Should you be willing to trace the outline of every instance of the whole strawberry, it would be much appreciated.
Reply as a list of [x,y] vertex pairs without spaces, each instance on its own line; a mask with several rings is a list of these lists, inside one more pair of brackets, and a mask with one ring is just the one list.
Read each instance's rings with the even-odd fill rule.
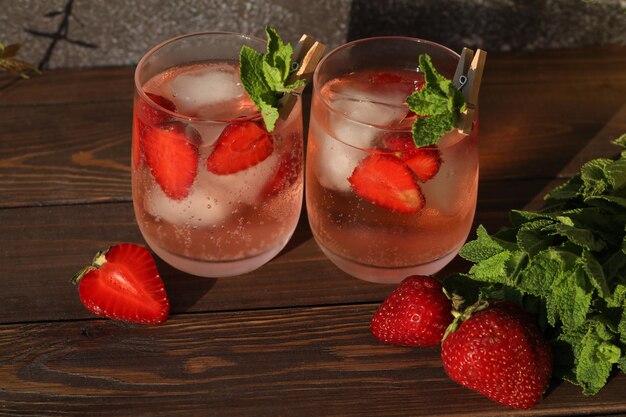
[[133,244],[125,243],[113,246],[106,251],[97,253],[91,265],[80,271],[72,280],[78,287],[80,300],[87,309],[100,316],[120,320],[144,324],[155,324],[163,322],[169,317],[170,305],[161,278],[158,273],[154,260],[148,251],[144,247]]
[[511,407],[525,409],[533,407],[540,400],[548,385],[552,370],[552,351],[537,326],[521,308],[509,302],[493,302],[485,309],[477,312],[461,323],[456,330],[448,334],[443,341],[441,355],[446,373],[459,384],[479,392],[491,399]]
[[443,292],[441,281],[427,276],[410,276],[402,281],[400,285],[381,305],[372,318],[370,328],[372,333],[376,338],[385,343],[409,346],[434,346],[439,344],[447,327],[453,319],[451,302]]

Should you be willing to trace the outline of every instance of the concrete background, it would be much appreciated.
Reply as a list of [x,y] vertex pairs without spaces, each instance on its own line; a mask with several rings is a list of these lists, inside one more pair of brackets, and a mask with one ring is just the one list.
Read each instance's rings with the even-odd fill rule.
[[234,31],[263,36],[266,23],[276,27],[283,38],[294,43],[304,31],[334,47],[348,40],[377,35],[405,35],[433,40],[459,50],[462,46],[479,47],[491,52],[576,47],[598,45],[626,44],[626,0],[332,0],[179,0],[173,1],[141,0],[0,0],[0,41],[6,43],[22,43],[23,47],[18,57],[46,68],[68,67],[133,65],[154,45],[173,36],[199,31]]

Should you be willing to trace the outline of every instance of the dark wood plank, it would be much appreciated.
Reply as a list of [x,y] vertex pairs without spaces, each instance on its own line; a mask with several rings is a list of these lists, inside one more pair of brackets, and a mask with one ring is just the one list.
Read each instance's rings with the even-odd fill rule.
[[69,69],[45,70],[42,75],[35,75],[26,80],[18,79],[5,75],[0,75],[0,106],[33,105],[85,102],[110,101],[132,101],[134,90],[134,67],[113,67],[109,68]]
[[117,416],[311,416],[442,416],[457,415],[470,416],[505,415],[509,416],[592,415],[626,412],[626,376],[619,374],[595,397],[583,397],[579,388],[567,383],[556,384],[546,398],[534,409],[522,411],[506,408],[456,384],[445,376],[437,348],[407,348],[383,345],[369,334],[369,321],[376,307],[368,305],[221,313],[174,317],[164,325],[153,327],[128,326],[102,320],[0,326],[0,404],[0,415]]
[[25,205],[79,203],[89,201],[103,201],[130,200],[130,140],[132,120],[132,101],[109,103],[75,103],[63,105],[17,106],[4,109],[0,117],[0,204],[4,206],[21,206]]
[[[88,318],[92,316],[80,305],[75,289],[69,282],[73,274],[89,263],[96,252],[118,242],[133,242],[145,244],[136,224],[131,203],[100,204],[4,209],[0,210],[0,303],[0,323]],[[393,287],[368,283],[349,277],[326,259],[313,240],[304,215],[293,237],[285,250],[275,259],[256,271],[239,277],[216,279],[205,279],[182,273],[159,261],[158,266],[164,279],[174,313],[320,305],[381,301]],[[480,187],[476,221],[493,231],[507,223],[509,209],[525,207],[538,192],[546,187],[546,181],[484,182]],[[458,259],[438,275],[443,277],[454,271],[465,271],[468,265]]]

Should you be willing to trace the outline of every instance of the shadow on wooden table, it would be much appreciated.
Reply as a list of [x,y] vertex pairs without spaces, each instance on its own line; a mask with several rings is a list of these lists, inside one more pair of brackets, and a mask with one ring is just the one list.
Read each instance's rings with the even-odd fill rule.
[[[156,256],[155,257],[157,268],[164,282],[171,304],[171,311],[179,313],[188,311],[201,299],[207,294],[217,281],[217,278],[206,278],[192,275],[178,270],[168,264]],[[193,287],[193,291],[188,290]]]

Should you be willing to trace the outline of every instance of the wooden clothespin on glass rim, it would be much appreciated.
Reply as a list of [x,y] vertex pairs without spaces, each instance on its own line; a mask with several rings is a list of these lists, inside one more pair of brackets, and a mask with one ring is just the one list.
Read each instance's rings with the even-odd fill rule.
[[462,92],[467,104],[466,110],[460,115],[457,127],[460,132],[466,135],[471,133],[473,123],[478,103],[478,98],[487,52],[477,48],[476,52],[468,48],[463,48],[461,56],[454,75],[453,84]]
[[[304,79],[310,81],[317,65],[321,59],[325,50],[326,46],[308,35],[304,34],[294,49],[292,64],[292,71],[287,81],[287,85],[299,79]],[[281,119],[286,120],[302,92],[304,88],[303,87],[281,97],[279,104],[279,114]]]

